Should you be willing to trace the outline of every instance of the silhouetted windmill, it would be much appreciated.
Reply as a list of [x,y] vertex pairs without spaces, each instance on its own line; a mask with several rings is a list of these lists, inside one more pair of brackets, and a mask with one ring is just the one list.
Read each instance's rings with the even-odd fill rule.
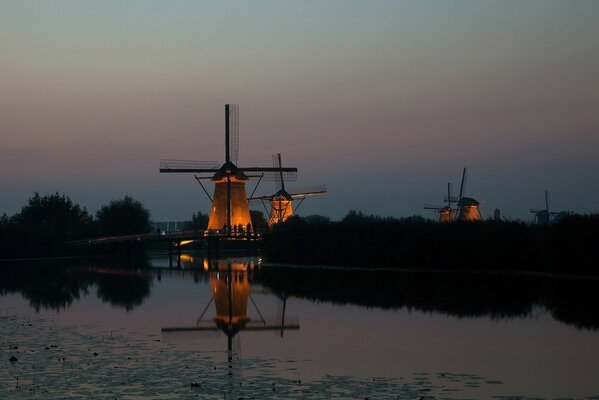
[[[283,173],[284,168],[282,167],[281,154],[273,154],[273,166],[279,170],[278,178],[275,181],[277,192],[271,195],[252,197],[247,200],[260,200],[269,216],[269,225],[271,226],[284,221],[293,215],[308,196],[323,195],[327,193],[326,187],[323,185],[293,190],[289,192],[285,189],[285,177]],[[265,201],[270,202],[270,212],[265,204]],[[294,210],[293,203],[294,201],[299,201]]]
[[455,218],[455,215],[458,210],[451,207],[453,203],[457,203],[457,199],[451,195],[451,191],[452,185],[448,181],[447,188],[447,194],[444,198],[444,202],[448,204],[445,206],[424,205],[424,209],[429,209],[434,211],[438,218],[438,221],[443,223],[448,222],[453,222]]
[[532,209],[529,211],[535,215],[535,223],[539,225],[547,225],[551,223],[554,218],[565,213],[561,212],[550,212],[549,209],[548,191],[545,189],[545,209]]
[[457,221],[478,221],[482,219],[482,217],[479,209],[480,203],[473,198],[467,197],[464,196],[466,188],[467,168],[464,168],[462,178],[460,189],[460,193],[457,202],[458,206],[458,210]]
[[[161,159],[160,164],[160,173],[182,173],[211,174],[207,176],[194,176],[212,203],[208,226],[208,230],[220,230],[225,228],[225,232],[236,226],[246,227],[251,225],[251,221],[245,188],[246,180],[257,180],[256,188],[262,179],[266,181],[278,180],[282,175],[288,180],[295,180],[297,176],[297,168],[251,167],[238,167],[239,145],[239,107],[235,104],[225,104],[225,162],[219,169],[217,161],[202,161]],[[214,197],[210,196],[201,181],[203,179],[210,179],[215,184]]]

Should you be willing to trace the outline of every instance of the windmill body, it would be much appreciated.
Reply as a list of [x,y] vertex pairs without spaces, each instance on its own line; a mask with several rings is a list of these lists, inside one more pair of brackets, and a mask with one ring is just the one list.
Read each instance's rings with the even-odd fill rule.
[[[448,183],[447,188],[447,194],[444,199],[444,202],[448,204],[442,207],[440,206],[425,205],[423,209],[429,209],[434,211],[438,216],[438,221],[442,223],[457,221],[478,221],[483,220],[480,211],[480,203],[473,198],[464,196],[466,184],[467,171],[464,167],[459,196],[457,197],[452,196],[451,191],[451,183]],[[453,203],[457,204],[457,208],[452,207]]]
[[452,222],[454,218],[454,210],[449,207],[450,206],[446,206],[441,208],[438,210],[438,218],[439,222],[443,223]]
[[[285,174],[283,174],[284,168],[282,167],[281,154],[273,154],[273,167],[279,170],[280,172],[275,180],[277,192],[271,195],[252,197],[247,200],[260,200],[264,203],[266,201],[270,203],[270,210],[266,209],[269,216],[268,223],[271,226],[283,222],[295,214],[294,213],[307,196],[323,195],[327,193],[326,187],[322,185],[314,187],[293,190],[289,192],[285,189]],[[294,200],[298,202],[294,209]]]
[[464,197],[459,200],[458,205],[459,212],[457,217],[458,221],[479,221],[482,219],[479,208],[480,204],[477,200],[468,197]]
[[[230,162],[221,167],[222,172],[217,173],[210,179],[214,184],[214,194],[210,211],[208,226],[208,230],[219,230],[226,226],[241,226],[245,228],[248,224],[251,225],[251,221],[248,204],[246,200],[247,197],[245,187],[248,180],[247,176],[233,164]],[[230,211],[227,206],[229,197],[231,205]],[[229,220],[229,211],[230,213],[230,223]]]
[[[206,176],[194,176],[212,202],[208,226],[209,231],[223,232],[228,235],[232,232],[241,231],[252,226],[245,187],[248,180],[270,181],[284,177],[288,180],[296,180],[297,168],[245,167],[238,167],[239,123],[239,107],[235,104],[225,104],[225,162],[221,167],[216,161],[202,161],[162,159],[160,165],[160,173],[181,173],[210,174]],[[215,185],[213,197],[209,195],[202,183],[202,179],[210,179]]]
[[464,196],[466,186],[467,168],[464,168],[462,178],[459,197],[457,202],[458,206],[458,210],[457,221],[478,221],[482,220],[482,216],[480,212],[480,203],[473,198]]
[[457,202],[457,199],[451,195],[451,183],[447,183],[447,194],[444,199],[444,201],[448,205],[444,206],[424,205],[424,209],[433,210],[437,216],[438,221],[441,223],[446,223],[454,221],[457,209],[453,208],[452,204]]
[[543,226],[548,225],[566,216],[571,215],[571,213],[563,211],[561,212],[550,212],[549,207],[549,199],[548,192],[549,191],[545,190],[545,209],[532,209],[529,211],[535,215],[535,224]]
[[289,218],[293,215],[293,199],[290,194],[283,190],[280,190],[275,194],[271,200],[271,211],[269,217],[269,226],[271,226],[281,222],[283,222]]

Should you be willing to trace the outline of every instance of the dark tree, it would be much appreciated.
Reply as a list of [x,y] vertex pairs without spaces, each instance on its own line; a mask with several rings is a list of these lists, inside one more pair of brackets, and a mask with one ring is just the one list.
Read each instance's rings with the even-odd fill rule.
[[93,235],[93,228],[92,219],[85,209],[74,203],[68,196],[57,193],[49,195],[41,196],[36,192],[28,201],[21,211],[10,218],[4,214],[0,218],[0,257],[26,257],[60,254],[66,242],[91,236]]
[[145,233],[151,231],[150,216],[150,212],[138,201],[126,195],[122,200],[112,200],[109,204],[101,207],[96,214],[96,222],[101,235],[119,235]]
[[315,215],[311,215],[303,217],[303,220],[310,224],[317,224],[324,225],[330,223],[330,218],[325,216],[314,214]]
[[198,231],[207,229],[209,219],[208,215],[201,212],[196,212],[198,213],[193,213],[191,221],[185,221],[184,226],[184,230],[198,230]]
[[17,214],[12,218],[12,222],[21,225],[26,228],[34,239],[39,242],[45,242],[50,243],[81,238],[90,232],[92,223],[92,219],[85,208],[81,209],[79,205],[75,204],[67,195],[60,195],[58,192],[50,195],[41,196],[36,192],[28,201],[19,214]]
[[254,229],[262,229],[266,228],[268,224],[263,212],[256,210],[250,210],[250,216]]

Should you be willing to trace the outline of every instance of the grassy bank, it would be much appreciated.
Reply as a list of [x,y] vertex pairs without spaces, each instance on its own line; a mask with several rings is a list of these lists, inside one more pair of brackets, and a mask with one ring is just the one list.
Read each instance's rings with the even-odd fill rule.
[[358,213],[351,213],[340,222],[321,220],[314,222],[293,218],[279,225],[265,236],[262,248],[266,258],[273,262],[358,266],[379,266],[465,270],[520,270],[598,273],[599,245],[599,215],[569,217],[549,226],[539,226],[518,222],[490,221],[442,224],[420,219],[399,219],[364,216]]

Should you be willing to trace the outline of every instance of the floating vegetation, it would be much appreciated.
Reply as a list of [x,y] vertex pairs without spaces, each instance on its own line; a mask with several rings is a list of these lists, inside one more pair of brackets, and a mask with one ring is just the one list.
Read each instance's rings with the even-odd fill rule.
[[[312,381],[284,378],[280,375],[297,361],[288,358],[280,359],[254,358],[244,359],[241,364],[228,365],[226,352],[212,351],[188,351],[146,335],[133,335],[120,331],[106,331],[99,327],[88,326],[75,328],[57,325],[41,316],[25,317],[18,315],[5,315],[0,326],[0,358],[3,364],[0,370],[0,398],[23,399],[70,398],[105,398],[184,399],[195,397],[220,400],[239,399],[440,399],[479,398],[482,389],[491,394],[502,382],[471,374],[433,373],[416,373],[409,377],[393,378],[378,376],[367,378],[327,375]],[[501,400],[531,399],[518,396],[495,396]]]

